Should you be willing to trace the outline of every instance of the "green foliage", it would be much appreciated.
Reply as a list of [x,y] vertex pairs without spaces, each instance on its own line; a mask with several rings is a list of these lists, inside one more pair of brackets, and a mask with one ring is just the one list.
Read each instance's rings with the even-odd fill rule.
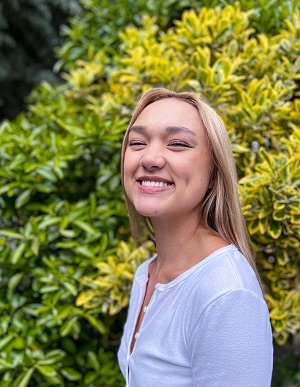
[[[232,0],[120,0],[114,1],[102,0],[100,4],[98,0],[81,0],[84,11],[80,18],[76,17],[70,20],[70,26],[62,29],[67,41],[56,49],[60,58],[56,64],[56,70],[77,67],[76,59],[87,60],[90,49],[97,47],[101,51],[113,56],[120,44],[119,32],[126,26],[141,27],[144,16],[154,17],[159,28],[163,31],[174,25],[174,21],[181,18],[183,12],[190,9],[198,10],[202,7],[214,8],[218,6],[226,6],[234,3]],[[241,0],[234,5],[244,11],[251,10],[250,23],[258,33],[276,34],[284,27],[284,20],[287,18],[291,20],[292,15],[300,6],[300,0]]]
[[297,290],[298,283],[297,270],[299,266],[300,226],[300,129],[294,125],[292,135],[288,138],[283,138],[278,144],[282,152],[267,152],[262,148],[259,153],[260,161],[246,175],[240,182],[242,186],[245,199],[244,214],[248,224],[248,228],[256,247],[258,260],[263,278],[266,285],[268,293],[266,297],[269,306],[271,321],[273,326],[276,343],[283,344],[287,341],[289,334],[296,334],[300,329],[300,296]]
[[25,106],[23,100],[33,87],[42,80],[46,80],[52,83],[57,83],[59,79],[53,72],[52,68],[55,62],[54,51],[54,47],[62,43],[63,39],[59,34],[60,25],[65,24],[67,16],[74,16],[79,14],[81,10],[78,0],[32,0],[28,1],[16,0],[2,0],[0,4],[0,112],[0,120],[4,118],[14,118]]
[[103,113],[107,108],[111,112],[117,109],[128,115],[137,96],[151,86],[161,85],[177,90],[187,89],[196,91],[208,99],[222,116],[228,127],[241,179],[241,194],[244,198],[244,212],[256,251],[258,264],[268,293],[267,300],[270,307],[275,340],[280,344],[284,344],[290,334],[295,334],[299,329],[299,296],[297,290],[297,272],[299,265],[299,146],[299,83],[299,59],[294,53],[299,51],[300,11],[295,12],[291,22],[287,21],[285,29],[275,36],[255,35],[250,23],[251,13],[243,13],[236,5],[223,8],[203,9],[198,13],[192,10],[184,13],[182,19],[175,22],[175,26],[165,31],[161,31],[154,18],[143,17],[143,28],[128,27],[120,33],[121,49],[115,60],[115,70],[107,74],[107,91],[100,96],[101,81],[105,67],[97,74],[97,67],[93,65],[93,55],[86,61],[80,61],[80,83],[78,79],[79,69],[71,70],[68,79],[74,90],[92,103],[87,108]]
[[86,277],[81,278],[81,283],[91,289],[83,291],[77,299],[76,305],[89,309],[101,307],[101,311],[110,315],[115,315],[128,306],[131,287],[135,272],[141,263],[147,259],[151,250],[154,254],[154,247],[152,242],[147,242],[142,246],[136,248],[132,240],[129,245],[121,240],[115,255],[109,256],[107,261],[97,264],[98,274],[96,278]]
[[[198,2],[176,2],[138,1],[103,2],[84,0],[83,4],[86,10],[80,18],[74,18],[67,32],[67,42],[59,49],[60,60],[56,67],[70,72],[63,74],[68,83],[54,88],[43,82],[32,94],[28,113],[19,115],[15,121],[0,125],[0,281],[0,386],[98,386],[123,386],[115,357],[126,313],[130,284],[137,265],[151,254],[153,247],[148,241],[138,249],[129,238],[129,227],[119,178],[120,144],[134,105],[143,91],[153,86],[164,86],[177,90],[192,90],[207,98],[223,118],[228,128],[238,168],[243,209],[255,249],[258,266],[264,282],[276,341],[282,345],[299,330],[299,201],[300,108],[299,89],[300,11],[290,13],[288,21],[277,20],[281,30],[270,36],[255,30],[255,17],[261,10],[242,12],[245,3],[211,9],[198,9]],[[196,9],[179,14],[192,4]]]
[[[28,378],[29,385],[72,385],[72,381],[91,381],[87,385],[98,386],[100,373],[104,385],[122,385],[120,375],[116,371],[115,359],[111,357],[110,351],[97,354],[99,347],[108,348],[111,339],[110,334],[114,324],[114,320],[101,316],[93,317],[89,311],[75,307],[75,299],[81,289],[80,278],[85,275],[114,250],[120,238],[128,234],[128,226],[118,178],[120,133],[124,130],[124,120],[116,115],[111,115],[110,119],[104,119],[95,114],[83,114],[78,122],[77,112],[80,106],[62,96],[66,87],[55,89],[43,84],[37,92],[44,96],[32,107],[27,115],[20,115],[15,122],[4,122],[1,127],[1,198],[0,203],[1,219],[0,242],[1,310],[0,337],[0,370],[5,381],[16,380],[15,385]],[[86,365],[89,352],[108,360],[96,372]],[[47,359],[52,356],[53,352],[60,355],[51,362]]]

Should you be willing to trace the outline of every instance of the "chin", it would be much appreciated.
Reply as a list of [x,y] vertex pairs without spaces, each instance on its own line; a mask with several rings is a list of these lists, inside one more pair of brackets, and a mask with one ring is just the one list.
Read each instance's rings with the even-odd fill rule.
[[143,208],[136,208],[136,211],[141,215],[145,217],[149,217],[150,218],[154,217],[158,215],[158,213],[157,209],[154,209],[152,210],[148,208],[147,209]]

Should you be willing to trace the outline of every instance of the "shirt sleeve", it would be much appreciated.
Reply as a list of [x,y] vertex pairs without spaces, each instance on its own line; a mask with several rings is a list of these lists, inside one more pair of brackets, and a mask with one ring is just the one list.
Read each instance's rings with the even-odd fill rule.
[[271,382],[273,358],[272,335],[269,318],[269,313],[264,300],[249,290],[238,289],[221,296],[211,303],[201,315],[190,338],[189,345],[193,376],[193,386],[218,387],[269,387]]

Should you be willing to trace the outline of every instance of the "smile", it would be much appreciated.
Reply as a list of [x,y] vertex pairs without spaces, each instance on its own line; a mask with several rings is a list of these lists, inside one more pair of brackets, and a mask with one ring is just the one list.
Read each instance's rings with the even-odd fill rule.
[[167,187],[168,184],[166,183],[161,182],[149,181],[142,181],[141,185],[148,187]]
[[161,182],[155,181],[144,181],[144,180],[140,182],[141,185],[147,187],[161,187],[159,188],[170,186],[168,185],[172,185],[171,183],[167,183],[160,181]]

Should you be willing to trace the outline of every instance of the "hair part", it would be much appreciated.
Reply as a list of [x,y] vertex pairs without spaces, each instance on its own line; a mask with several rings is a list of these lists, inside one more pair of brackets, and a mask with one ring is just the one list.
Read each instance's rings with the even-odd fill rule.
[[175,98],[191,105],[196,108],[205,128],[212,155],[213,164],[213,168],[211,176],[211,187],[206,194],[199,215],[201,224],[215,234],[219,236],[229,243],[235,245],[246,258],[255,272],[258,279],[261,285],[260,278],[255,263],[251,247],[250,239],[242,213],[238,194],[237,183],[237,176],[235,163],[230,142],[226,128],[223,122],[217,113],[195,93],[187,92],[176,92],[163,88],[152,88],[145,93],[139,101],[134,111],[127,130],[125,134],[122,146],[121,175],[124,194],[128,211],[132,235],[138,244],[150,238],[155,241],[155,237],[150,219],[139,214],[135,209],[133,205],[128,198],[124,188],[124,158],[128,142],[128,130],[134,123],[143,110],[149,105],[157,101],[168,98]]

